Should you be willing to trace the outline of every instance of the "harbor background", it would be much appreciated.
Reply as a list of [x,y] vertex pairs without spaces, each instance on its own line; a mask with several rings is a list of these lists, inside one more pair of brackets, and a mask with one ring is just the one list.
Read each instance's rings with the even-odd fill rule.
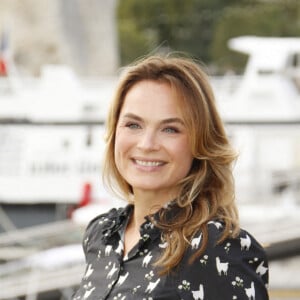
[[[282,37],[300,37],[300,7],[298,1],[228,1],[226,5],[220,1],[211,2],[207,1],[151,1],[144,7],[140,1],[92,0],[0,0],[1,58],[5,64],[0,81],[0,205],[0,280],[5,288],[0,291],[0,299],[16,299],[22,295],[26,299],[69,299],[85,269],[80,245],[84,228],[94,214],[125,203],[106,192],[101,185],[101,157],[104,146],[103,140],[105,120],[110,100],[119,75],[128,63],[150,53],[184,52],[199,59],[210,75],[221,112],[223,105],[232,105],[226,96],[244,97],[240,109],[234,103],[233,115],[222,114],[230,137],[240,153],[235,172],[237,187],[237,201],[240,209],[241,225],[254,234],[267,249],[270,256],[270,295],[272,300],[287,299],[300,299],[299,267],[300,179],[300,99],[297,81],[300,77],[300,47],[296,48],[289,69],[271,69],[282,77],[267,84],[269,89],[286,95],[287,114],[283,105],[277,114],[275,101],[267,95],[266,108],[256,98],[244,114],[246,91],[249,87],[258,86],[257,81],[246,86],[241,93],[236,93],[244,80],[248,55],[229,49],[228,43],[231,38],[243,36]],[[269,90],[260,89],[257,93],[268,95]],[[279,48],[268,50],[271,57]],[[261,40],[256,47],[261,47]],[[259,83],[264,86],[259,76]]]

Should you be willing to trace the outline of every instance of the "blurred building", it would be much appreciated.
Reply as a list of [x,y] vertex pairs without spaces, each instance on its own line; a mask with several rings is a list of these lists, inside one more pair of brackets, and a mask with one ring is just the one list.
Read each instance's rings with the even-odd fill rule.
[[115,8],[117,0],[0,0],[0,31],[9,30],[9,45],[12,52],[15,63],[20,71],[32,75],[38,75],[43,64],[69,64],[79,75],[89,76],[110,75],[114,74],[118,66],[118,54],[117,39],[115,17]]

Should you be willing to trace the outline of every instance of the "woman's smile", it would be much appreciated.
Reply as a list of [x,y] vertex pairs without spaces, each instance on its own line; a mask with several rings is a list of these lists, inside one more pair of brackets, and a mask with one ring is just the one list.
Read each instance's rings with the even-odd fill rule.
[[135,163],[139,166],[146,167],[156,167],[163,166],[165,163],[161,161],[149,160],[133,159],[134,163]]

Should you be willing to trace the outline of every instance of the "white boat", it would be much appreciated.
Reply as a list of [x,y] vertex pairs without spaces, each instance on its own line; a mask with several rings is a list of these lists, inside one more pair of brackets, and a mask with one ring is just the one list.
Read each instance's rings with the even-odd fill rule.
[[285,122],[290,123],[294,122],[299,123],[300,117],[300,38],[257,37],[255,36],[244,36],[230,39],[228,44],[231,49],[249,55],[248,61],[242,79],[234,91],[227,92],[222,89],[215,91],[220,105],[220,111],[226,122],[283,123]]
[[240,80],[234,83],[234,77],[224,78],[214,84],[218,106],[232,140],[240,155],[235,168],[238,202],[257,204],[262,201],[272,206],[280,202],[285,205],[292,204],[300,205],[300,192],[299,188],[300,178],[300,49],[300,38],[277,38],[245,36],[229,40],[229,46],[233,49],[248,54],[249,58],[244,74]]
[[299,297],[299,289],[300,283],[297,274],[300,264],[299,258],[300,248],[300,111],[300,38],[280,38],[246,36],[231,39],[228,44],[232,49],[249,55],[244,75],[237,80],[235,76],[228,76],[214,82],[215,92],[219,109],[226,124],[226,128],[239,155],[234,171],[236,184],[237,198],[242,226],[254,234],[257,239],[267,247],[268,254],[270,259],[270,287],[273,291],[273,295],[276,299],[276,290],[280,290],[282,295],[294,293],[295,297]]
[[[54,218],[65,218],[70,207],[76,206],[83,202],[91,201],[96,202],[110,202],[115,203],[102,187],[101,181],[102,156],[104,148],[104,125],[109,103],[113,93],[117,78],[79,79],[67,66],[44,66],[40,78],[26,78],[21,81],[17,76],[0,77],[0,137],[1,141],[0,152],[0,201],[8,217],[14,220],[10,223],[1,218],[0,227],[23,227],[41,222],[44,214],[45,221],[50,221]],[[30,209],[34,211],[35,217],[31,215]],[[28,214],[23,214],[24,206]],[[47,215],[47,206],[51,216]]]

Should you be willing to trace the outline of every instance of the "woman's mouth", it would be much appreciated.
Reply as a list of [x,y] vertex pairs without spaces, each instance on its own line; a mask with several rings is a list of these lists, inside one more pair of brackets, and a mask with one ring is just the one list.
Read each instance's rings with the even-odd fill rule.
[[162,161],[154,161],[146,160],[134,159],[134,161],[137,165],[145,167],[156,167],[160,166],[164,164]]

